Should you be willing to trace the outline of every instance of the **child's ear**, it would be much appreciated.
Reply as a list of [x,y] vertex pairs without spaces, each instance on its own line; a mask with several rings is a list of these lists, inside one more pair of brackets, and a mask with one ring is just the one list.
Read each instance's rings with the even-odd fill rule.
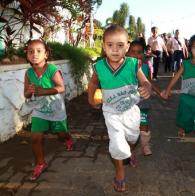
[[45,59],[47,60],[49,56],[49,52],[47,51],[45,55]]
[[130,43],[127,44],[126,52],[128,52],[129,51]]

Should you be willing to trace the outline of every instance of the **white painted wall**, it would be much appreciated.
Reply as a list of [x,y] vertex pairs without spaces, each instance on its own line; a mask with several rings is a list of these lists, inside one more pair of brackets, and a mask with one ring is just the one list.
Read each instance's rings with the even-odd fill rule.
[[[8,65],[4,66],[0,65],[0,142],[6,141],[13,136],[19,131],[20,131],[24,123],[20,118],[18,114],[19,110],[21,106],[25,100],[23,95],[24,81],[24,75],[26,71],[29,66],[28,64],[23,64],[21,65]],[[70,100],[83,92],[79,92],[70,72],[70,66],[69,61],[65,60],[58,61],[50,62],[59,66],[63,73],[66,91],[65,94],[65,99]],[[83,78],[83,84],[86,90],[88,82],[85,75]]]

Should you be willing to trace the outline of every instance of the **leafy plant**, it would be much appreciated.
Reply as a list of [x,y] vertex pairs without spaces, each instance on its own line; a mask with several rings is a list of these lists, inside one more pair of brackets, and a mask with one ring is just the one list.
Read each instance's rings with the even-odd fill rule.
[[37,25],[43,27],[48,23],[56,23],[60,21],[60,16],[57,10],[56,6],[60,5],[58,0],[41,0],[43,1],[35,0],[31,0],[27,1],[23,0],[10,0],[8,1],[4,1],[0,2],[0,6],[2,6],[2,9],[0,13],[0,19],[2,23],[2,20],[5,24],[0,28],[0,32],[5,31],[3,30],[9,26],[11,27],[11,29],[15,29],[17,35],[18,35],[22,32],[25,27],[29,27],[30,33],[30,38],[32,38],[33,32],[33,30],[41,34],[41,32],[37,26]]
[[81,48],[76,48],[78,47],[71,46],[68,44],[61,44],[57,42],[49,42],[47,43],[51,50],[52,55],[52,59],[69,59],[69,60],[71,64],[71,71],[74,78],[76,85],[77,83],[78,88],[82,88],[82,79],[85,73],[88,77],[89,75],[89,67],[91,60],[90,56]]

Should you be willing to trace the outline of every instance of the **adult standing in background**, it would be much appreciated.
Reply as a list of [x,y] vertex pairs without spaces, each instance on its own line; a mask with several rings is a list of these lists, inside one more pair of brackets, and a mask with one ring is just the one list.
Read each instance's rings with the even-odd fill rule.
[[173,67],[172,64],[173,66],[173,51],[171,47],[171,42],[172,38],[171,33],[168,33],[167,38],[168,38],[166,44],[167,50],[169,54],[170,55],[166,58],[165,65],[165,72],[171,72]]
[[160,62],[162,57],[163,51],[163,49],[168,57],[168,54],[166,46],[163,39],[158,35],[158,28],[156,27],[152,27],[151,29],[152,35],[148,40],[148,45],[150,45],[152,49],[153,53],[155,56],[153,60],[154,60],[153,63],[154,72],[153,73],[153,80],[157,80],[157,77],[159,65]]
[[178,29],[175,31],[175,35],[170,41],[170,46],[173,52],[173,75],[178,71],[183,60],[183,59],[188,58],[188,52],[185,42],[184,37],[183,39],[180,35],[180,31]]

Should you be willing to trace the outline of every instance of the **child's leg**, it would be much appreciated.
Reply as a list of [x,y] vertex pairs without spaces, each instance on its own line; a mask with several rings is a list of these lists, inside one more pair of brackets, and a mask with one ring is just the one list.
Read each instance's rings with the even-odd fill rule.
[[[31,175],[30,180],[36,180],[47,167],[47,163],[44,158],[44,154],[43,139],[44,131],[47,131],[49,126],[49,124],[47,120],[41,119],[36,117],[32,117],[32,125],[31,129],[32,133],[31,137],[32,141],[32,147],[35,158],[35,166]],[[40,130],[38,133],[37,130]]]
[[63,144],[65,144],[67,151],[69,151],[73,150],[73,141],[71,136],[70,133],[60,132],[58,134],[59,141],[66,142]]
[[32,133],[32,147],[35,158],[35,166],[33,170],[31,175],[30,180],[34,181],[35,180],[40,176],[42,172],[44,172],[48,165],[47,164],[47,163],[44,158],[43,141],[43,133]]
[[137,145],[133,144],[130,143],[129,146],[130,144],[131,154],[129,164],[133,167],[137,167],[137,161],[135,153],[135,146]]
[[66,119],[62,121],[60,121],[50,122],[50,126],[53,133],[57,133],[58,135],[59,141],[64,142],[65,145],[67,150],[69,151],[72,150],[73,146],[73,141],[71,136],[69,132],[67,119]]
[[123,163],[123,160],[118,160],[114,159],[115,168],[116,174],[114,180],[114,189],[118,192],[124,192],[126,190],[125,187],[125,175]]
[[151,148],[150,145],[151,134],[149,130],[148,125],[140,125],[140,137],[142,149],[144,155],[147,156],[152,154]]
[[[130,109],[122,114],[114,114],[106,112],[102,113],[104,114],[105,122],[107,127],[109,138],[109,151],[111,155],[111,157],[115,160],[115,164],[116,174],[114,180],[114,187],[116,191],[125,191],[125,175],[124,171],[123,160],[128,158],[131,156],[131,152],[130,147],[127,141],[127,140],[131,142],[136,142],[139,136],[140,112],[138,106],[135,106]],[[133,129],[131,128],[135,128],[135,130]]]
[[45,162],[44,157],[43,141],[43,133],[35,133],[33,132],[31,136],[32,142],[32,147],[33,153],[35,157],[35,162],[36,166],[38,164],[43,164]]
[[150,147],[150,143],[151,135],[149,129],[149,120],[148,116],[149,110],[147,109],[142,109],[140,110],[141,112],[140,132],[140,137],[142,149],[144,155],[147,156],[152,154],[151,148]]

